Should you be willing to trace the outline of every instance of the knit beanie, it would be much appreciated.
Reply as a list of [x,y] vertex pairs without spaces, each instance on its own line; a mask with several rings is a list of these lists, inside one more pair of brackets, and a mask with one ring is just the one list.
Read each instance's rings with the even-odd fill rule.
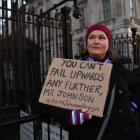
[[106,33],[107,36],[109,40],[109,46],[111,46],[112,41],[112,37],[111,32],[105,25],[101,24],[95,24],[91,26],[90,26],[88,30],[87,29],[86,38],[86,47],[87,45],[87,40],[90,33],[95,30],[100,30]]

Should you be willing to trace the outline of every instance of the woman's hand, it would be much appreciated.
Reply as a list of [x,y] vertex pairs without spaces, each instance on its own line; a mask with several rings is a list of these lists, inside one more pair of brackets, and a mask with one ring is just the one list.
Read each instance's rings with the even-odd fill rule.
[[82,124],[85,120],[90,120],[92,117],[93,116],[85,113],[88,111],[88,107],[87,109],[83,109],[73,110],[71,113],[70,118],[68,123],[71,125],[78,125]]
[[[82,109],[82,113],[86,113],[89,109],[88,108],[86,109]],[[89,115],[89,119],[93,118],[92,117],[92,115]]]

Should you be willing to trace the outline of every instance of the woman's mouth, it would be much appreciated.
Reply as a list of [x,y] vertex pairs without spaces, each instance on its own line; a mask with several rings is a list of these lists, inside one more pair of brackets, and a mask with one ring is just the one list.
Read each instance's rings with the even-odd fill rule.
[[100,49],[100,47],[91,47],[94,49]]

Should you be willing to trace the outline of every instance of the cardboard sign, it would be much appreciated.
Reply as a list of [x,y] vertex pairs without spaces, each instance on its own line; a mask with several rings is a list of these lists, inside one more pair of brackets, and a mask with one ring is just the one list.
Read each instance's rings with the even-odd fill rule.
[[72,110],[89,108],[88,112],[86,113],[96,116],[102,117],[106,99],[108,91],[108,87],[109,83],[111,70],[112,68],[112,64],[98,63],[85,61],[75,60],[56,58],[54,58],[51,65],[45,82],[40,96],[39,102],[50,105],[58,107]]

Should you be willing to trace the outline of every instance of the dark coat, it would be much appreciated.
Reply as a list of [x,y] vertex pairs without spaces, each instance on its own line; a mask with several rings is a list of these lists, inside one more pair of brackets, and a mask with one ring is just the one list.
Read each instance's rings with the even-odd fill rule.
[[72,131],[76,133],[77,134],[79,138],[76,139],[80,140],[92,140],[96,139],[98,134],[100,130],[104,119],[107,115],[106,114],[108,107],[111,95],[111,92],[115,82],[116,84],[116,89],[114,102],[111,114],[109,120],[102,138],[102,140],[140,140],[140,134],[139,127],[134,114],[131,110],[129,105],[129,101],[131,101],[135,102],[138,106],[140,109],[140,78],[136,76],[126,69],[120,62],[116,61],[113,62],[113,67],[112,69],[110,82],[109,91],[104,111],[104,117],[101,117],[103,118],[93,116],[91,120],[86,121],[81,125],[78,126],[68,125],[68,121],[71,113],[71,110],[62,109],[54,107],[49,106],[48,108],[48,112],[49,112],[51,116],[55,118],[55,120],[62,124],[65,128],[69,128],[70,133]]
[[135,69],[131,72],[138,76],[140,77],[140,68],[139,67]]

